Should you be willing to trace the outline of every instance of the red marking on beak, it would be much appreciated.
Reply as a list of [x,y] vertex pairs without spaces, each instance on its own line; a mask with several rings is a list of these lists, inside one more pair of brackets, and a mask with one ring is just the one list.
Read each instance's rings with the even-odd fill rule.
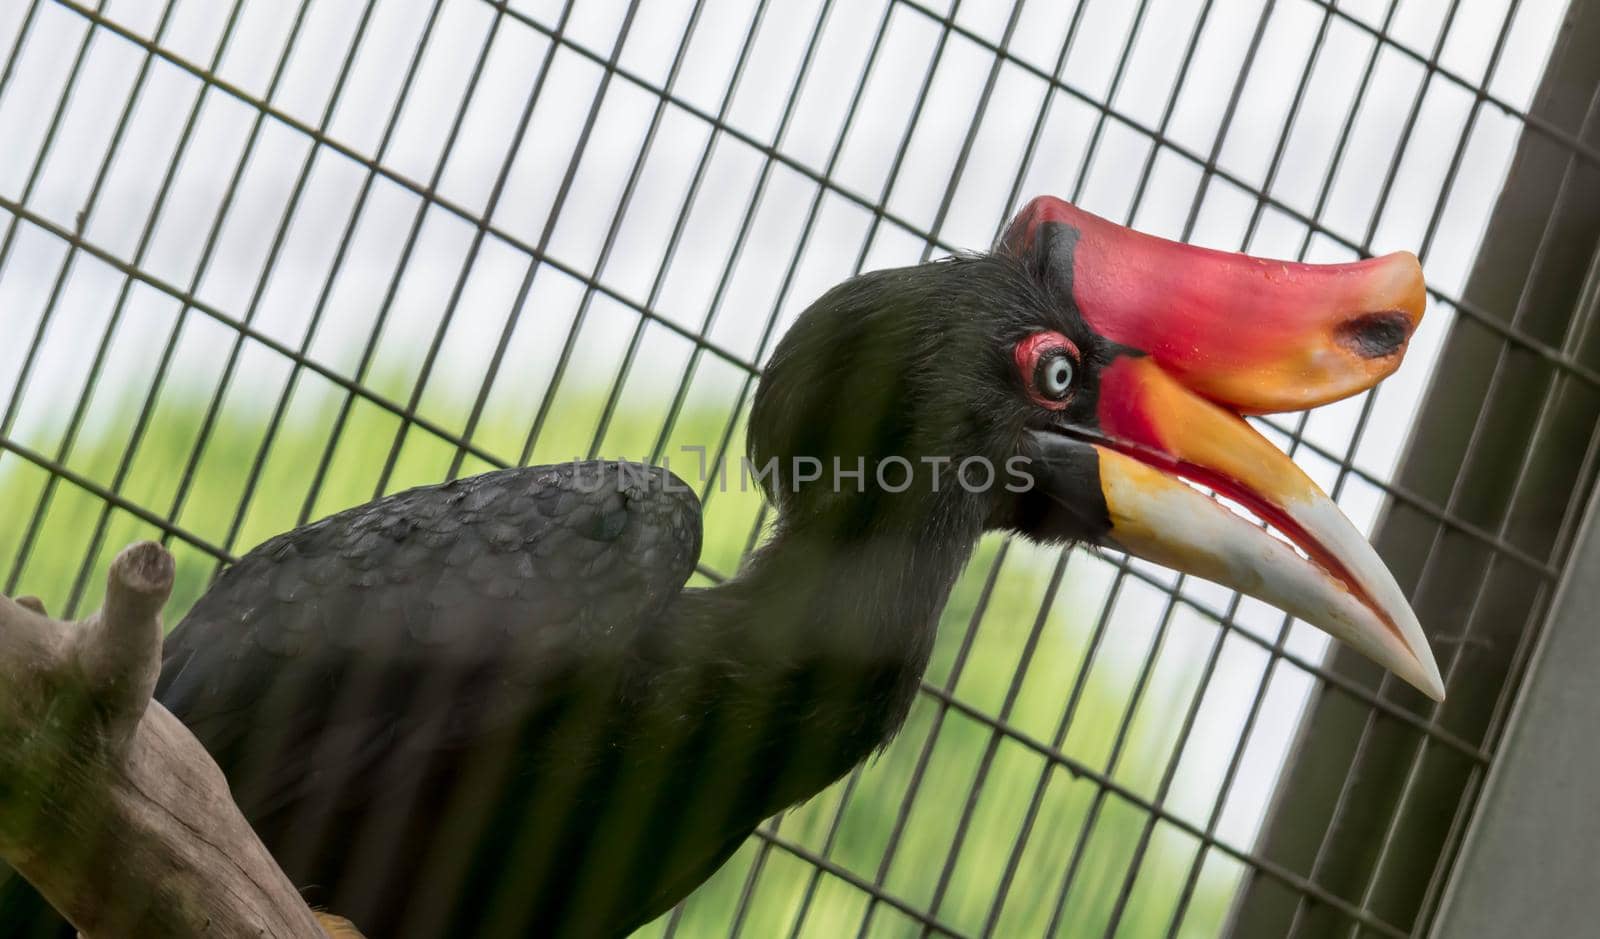
[[1425,309],[1425,291],[1419,263],[1408,251],[1345,264],[1318,265],[1265,259],[1196,247],[1136,232],[1050,197],[1038,197],[1023,208],[1002,237],[1000,249],[1032,261],[1059,288],[1066,288],[1088,325],[1105,338],[1146,353],[1188,388],[1241,414],[1310,408],[1365,390],[1395,370]]

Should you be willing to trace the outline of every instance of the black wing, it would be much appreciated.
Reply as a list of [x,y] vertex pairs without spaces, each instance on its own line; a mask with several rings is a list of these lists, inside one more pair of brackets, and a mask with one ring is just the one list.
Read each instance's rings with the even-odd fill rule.
[[700,548],[699,504],[686,485],[665,470],[633,464],[596,462],[507,470],[395,494],[266,541],[227,571],[168,638],[157,698],[186,723],[222,766],[245,813],[294,878],[297,855],[327,857],[327,844],[289,845],[289,837],[314,838],[318,813],[336,815],[356,800],[373,800],[405,787],[486,736],[526,725],[539,711],[564,706],[586,671],[608,672],[681,589],[693,570]]
[[[281,864],[313,900],[330,872],[372,861],[373,853],[398,846],[392,832],[351,825],[353,803],[370,802],[378,817],[410,786],[409,804],[426,810],[427,783],[472,762],[461,758],[501,728],[515,736],[539,710],[567,709],[588,668],[604,675],[679,591],[692,572],[700,547],[699,503],[683,483],[664,470],[630,464],[584,463],[507,470],[389,496],[271,539],[230,567],[168,638],[157,697],[193,730],[226,772],[238,802]],[[27,884],[0,865],[0,935],[51,937],[72,934]],[[392,880],[354,886],[382,892]],[[396,897],[371,897],[378,910]]]

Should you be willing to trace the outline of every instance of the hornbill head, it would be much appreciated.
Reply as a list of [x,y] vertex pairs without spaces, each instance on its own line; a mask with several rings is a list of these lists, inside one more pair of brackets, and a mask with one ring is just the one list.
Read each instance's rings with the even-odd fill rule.
[[[1444,685],[1420,625],[1395,580],[1361,534],[1311,478],[1246,422],[1244,415],[1309,408],[1359,393],[1395,370],[1424,311],[1425,291],[1418,260],[1405,251],[1349,264],[1311,265],[1197,248],[1132,231],[1048,196],[1024,206],[992,252],[860,276],[833,289],[805,311],[774,353],[751,411],[752,462],[773,461],[779,470],[763,481],[785,519],[830,518],[833,526],[908,526],[930,538],[962,529],[961,519],[1048,542],[1083,541],[1117,549],[1262,599],[1351,645],[1429,695],[1442,701]],[[1198,485],[1225,497],[1254,516],[1249,519],[1200,493]]]

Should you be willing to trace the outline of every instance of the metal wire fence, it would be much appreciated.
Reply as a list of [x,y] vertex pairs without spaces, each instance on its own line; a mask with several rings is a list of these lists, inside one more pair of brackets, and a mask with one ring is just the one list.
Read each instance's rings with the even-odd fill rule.
[[[1287,897],[1289,935],[1422,933],[1567,546],[1593,471],[1594,344],[1570,294],[1555,319],[1525,314],[1563,205],[1600,162],[1592,112],[1543,114],[1533,93],[1560,32],[1565,3],[1294,0],[1019,0],[496,2],[489,0],[230,2],[30,0],[0,9],[0,403],[0,553],[8,594],[24,588],[71,615],[95,600],[92,574],[127,540],[156,532],[181,561],[176,617],[223,564],[267,535],[384,492],[494,467],[591,455],[682,461],[684,445],[707,449],[705,580],[725,578],[760,536],[766,510],[717,471],[742,450],[743,419],[762,361],[789,320],[825,287],[857,271],[983,247],[1022,200],[1047,191],[1148,231],[1253,253],[1324,261],[1404,247],[1423,257],[1432,303],[1404,370],[1377,391],[1303,415],[1259,421],[1368,530],[1404,518],[1421,534],[1384,551],[1410,588],[1473,595],[1429,626],[1454,694],[1481,618],[1514,617],[1514,646],[1484,653],[1498,665],[1457,716],[1333,657],[1317,634],[1252,600],[1123,557],[987,542],[953,597],[913,720],[889,751],[813,801],[767,824],[717,877],[649,932],[672,935],[1178,935],[1251,934],[1263,890]],[[1533,139],[1556,159],[1559,194],[1540,214],[1521,292],[1497,293],[1468,276],[1515,149]],[[1577,454],[1565,494],[1531,527],[1473,500],[1485,486],[1507,506],[1541,483],[1535,456],[1474,480],[1469,472],[1495,444],[1495,394],[1535,374],[1529,453],[1557,434]],[[1464,344],[1491,352],[1468,376],[1482,394],[1455,437],[1428,447],[1455,475],[1414,479],[1397,469],[1415,420],[1439,409],[1425,391],[1431,362],[1457,369]],[[1426,752],[1466,766],[1443,832],[1418,851],[1426,890],[1402,903],[1385,900]],[[1267,802],[1292,803],[1308,759],[1296,732],[1334,707],[1355,715],[1361,730],[1328,812],[1268,822]],[[1382,849],[1345,864],[1339,840],[1362,761],[1394,741],[1413,758],[1386,766],[1405,791],[1378,808]],[[1463,545],[1486,565],[1476,586],[1442,559]],[[1534,588],[1503,609],[1489,584],[1506,575]],[[1279,850],[1283,825],[1308,849]]]

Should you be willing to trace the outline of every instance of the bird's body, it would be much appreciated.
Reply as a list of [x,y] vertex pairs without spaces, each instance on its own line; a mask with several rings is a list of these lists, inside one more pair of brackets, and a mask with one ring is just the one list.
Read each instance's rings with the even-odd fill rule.
[[[701,535],[698,502],[685,482],[658,468],[610,461],[507,470],[396,494],[271,539],[231,566],[169,636],[157,698],[185,722],[224,769],[241,809],[308,901],[354,920],[367,936],[620,936],[670,908],[720,865],[763,819],[827,786],[891,736],[903,720],[928,656],[932,624],[965,555],[922,552],[907,538],[865,536],[852,548],[821,532],[786,531],[751,558],[739,579],[714,589],[683,589],[697,561]],[[899,604],[902,589],[922,600]]]
[[[884,558],[808,552],[799,533],[773,543],[733,586],[683,591],[700,549],[699,508],[688,486],[663,470],[622,463],[583,463],[509,470],[398,494],[269,540],[228,571],[169,637],[158,698],[185,721],[225,769],[244,814],[309,900],[350,918],[372,936],[616,935],[666,910],[716,868],[762,819],[829,784],[884,740],[904,716],[927,649],[880,640],[839,603],[852,571],[882,572]],[[940,604],[932,597],[902,625],[926,633]]]
[[[370,937],[621,935],[662,913],[704,881],[765,818],[818,792],[891,739],[908,714],[952,585],[983,532],[1003,528],[1044,542],[1103,542],[1244,589],[1328,627],[1427,688],[1439,682],[1419,629],[1382,565],[1309,479],[1238,419],[1238,413],[1312,404],[1356,391],[1392,370],[1420,311],[1420,272],[1399,256],[1335,269],[1264,267],[1140,237],[1051,199],[1025,208],[996,252],[860,276],[826,293],[801,316],[769,361],[750,414],[749,454],[778,518],[768,539],[726,583],[688,590],[701,545],[699,506],[687,485],[664,470],[604,462],[512,469],[392,495],[267,541],[229,569],[169,636],[157,697],[193,730],[224,770],[247,820],[308,899],[350,919]],[[1177,344],[1159,320],[1143,319],[1151,282],[1162,282],[1227,332],[1230,298],[1247,297],[1269,313],[1272,295],[1335,294],[1304,319],[1279,317],[1267,342],[1225,342],[1192,327]],[[1310,556],[1309,561],[1176,479],[1195,477],[1278,523]],[[1208,266],[1194,282],[1171,280],[1172,252]],[[1120,245],[1126,254],[1087,270],[1079,259]],[[0,888],[0,915],[17,915],[19,891]]]
[[[673,651],[657,642],[696,560],[700,539],[698,505],[658,470],[586,464],[509,470],[398,494],[270,540],[229,570],[169,637],[158,698],[190,727],[227,773],[241,808],[294,881],[308,888],[309,899],[352,918],[373,935],[488,935],[488,923],[523,921],[524,929],[500,928],[503,935],[546,934],[561,918],[573,871],[599,863],[644,863],[649,854],[596,861],[607,790],[638,790],[670,747],[655,747],[638,723],[651,713],[644,662],[663,662]],[[616,921],[615,897],[603,897],[585,932],[612,934],[637,923]],[[711,860],[720,843],[688,847]],[[663,731],[679,725],[678,715],[663,714]]]

